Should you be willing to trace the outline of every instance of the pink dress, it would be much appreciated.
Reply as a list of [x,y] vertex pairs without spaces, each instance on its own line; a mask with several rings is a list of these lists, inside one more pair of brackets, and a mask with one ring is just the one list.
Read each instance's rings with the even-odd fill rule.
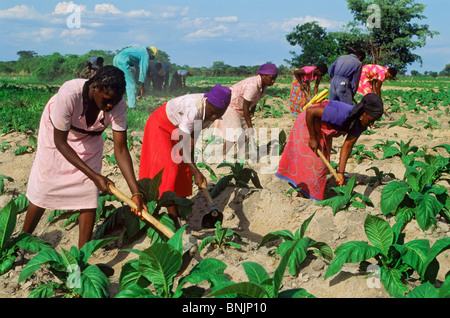
[[362,67],[361,75],[359,84],[358,88],[358,92],[364,95],[372,93],[372,80],[376,79],[382,82],[385,80],[385,76],[387,72],[388,68],[383,66],[371,64],[367,64]]
[[48,209],[73,210],[93,208],[98,207],[98,189],[92,180],[66,160],[56,148],[53,137],[54,127],[63,131],[69,131],[67,139],[68,144],[72,147],[81,159],[95,172],[100,173],[102,168],[103,139],[102,132],[110,123],[113,130],[120,131],[126,131],[126,113],[127,105],[123,99],[109,112],[100,111],[95,123],[87,128],[85,116],[82,116],[83,104],[82,91],[86,79],[74,79],[63,84],[56,95],[52,97],[46,105],[40,121],[38,140],[38,146],[34,162],[30,173],[26,195],[31,202],[40,207]]
[[251,102],[250,108],[254,107],[264,96],[266,94],[267,88],[263,90],[261,77],[258,75],[249,77],[235,84],[231,88],[232,94],[230,104],[221,119],[214,121],[214,134],[226,140],[234,142],[238,140],[241,131],[247,131],[247,126],[243,114],[243,109],[244,99]]

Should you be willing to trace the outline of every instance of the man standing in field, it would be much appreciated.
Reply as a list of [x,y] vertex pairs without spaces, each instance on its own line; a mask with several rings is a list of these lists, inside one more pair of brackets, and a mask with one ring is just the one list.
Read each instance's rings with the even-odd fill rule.
[[114,58],[113,65],[119,68],[125,73],[126,83],[126,90],[128,106],[129,109],[136,109],[136,83],[131,67],[139,66],[139,78],[138,80],[141,84],[139,96],[142,96],[147,72],[149,67],[149,61],[155,59],[158,54],[157,49],[153,46],[149,46],[145,47],[132,47],[126,48],[118,53]]
[[334,100],[343,102],[352,106],[354,97],[357,91],[361,74],[362,66],[362,62],[366,56],[362,50],[356,50],[355,52],[347,55],[341,56],[331,65],[328,71],[331,79],[329,98],[330,101]]

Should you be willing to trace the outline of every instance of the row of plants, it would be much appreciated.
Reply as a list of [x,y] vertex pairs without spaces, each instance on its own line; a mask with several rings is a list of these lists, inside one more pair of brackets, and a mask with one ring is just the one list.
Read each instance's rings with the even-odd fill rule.
[[[404,190],[406,183],[402,184],[402,192],[409,200],[398,199],[395,187],[402,182],[394,181],[384,187],[381,208],[385,215],[393,212],[392,206],[396,201],[401,203],[395,211],[403,210],[402,204],[410,203],[412,199],[422,195],[417,202],[416,211],[405,218],[406,213],[395,213],[397,223],[391,228],[388,222],[377,216],[368,215],[364,227],[371,245],[366,242],[347,242],[336,248],[334,253],[328,245],[305,236],[307,228],[314,216],[309,217],[295,233],[286,230],[269,233],[261,239],[259,247],[275,241],[283,240],[271,254],[280,255],[281,259],[274,276],[270,277],[261,265],[251,262],[242,264],[250,281],[234,283],[223,272],[227,266],[217,259],[209,258],[203,260],[187,275],[179,281],[176,290],[172,289],[181,266],[182,250],[182,230],[169,240],[156,230],[132,215],[129,207],[124,205],[120,207],[106,206],[106,202],[119,201],[115,196],[101,196],[97,217],[105,219],[96,232],[95,239],[80,250],[73,247],[69,251],[62,249],[60,254],[45,242],[22,233],[16,238],[10,240],[18,210],[22,210],[28,205],[24,195],[10,202],[0,211],[2,239],[0,252],[3,274],[11,269],[18,247],[37,253],[26,265],[20,275],[19,282],[26,280],[45,264],[49,265],[52,272],[60,281],[40,286],[31,293],[29,297],[53,297],[57,291],[69,297],[108,297],[109,277],[112,269],[102,264],[90,265],[87,260],[95,251],[119,237],[103,239],[118,224],[120,219],[124,220],[125,232],[121,240],[125,243],[137,238],[143,230],[152,241],[151,247],[143,251],[133,251],[139,257],[123,265],[120,277],[120,290],[116,297],[251,297],[255,298],[274,297],[315,297],[303,289],[287,290],[280,292],[281,284],[286,268],[292,276],[297,274],[303,261],[312,252],[330,262],[325,279],[336,275],[344,264],[361,262],[361,266],[367,265],[367,260],[374,258],[379,269],[377,274],[388,293],[394,297],[445,297],[450,293],[448,278],[440,288],[434,287],[439,266],[435,257],[450,247],[450,238],[438,240],[431,248],[428,240],[416,240],[405,243],[401,231],[406,223],[414,216],[417,220],[427,219],[420,214],[430,212],[420,204],[430,201],[443,199],[440,211],[445,217],[449,216],[450,201],[445,188],[436,184],[448,169],[448,158],[428,156],[424,162],[418,162],[409,157],[405,180],[410,182],[409,191]],[[175,230],[172,222],[165,213],[160,213],[162,207],[176,204],[184,217],[191,212],[192,201],[167,192],[159,200],[158,185],[161,181],[162,172],[153,179],[139,180],[140,187],[148,203],[149,211],[168,227]],[[317,203],[325,206],[331,205],[334,213],[351,205],[361,209],[365,206],[355,199],[371,204],[370,199],[354,191],[357,176],[353,176],[345,186],[332,189],[339,195]],[[215,248],[240,247],[234,240],[240,236],[218,223],[213,236],[205,237],[200,245],[199,252],[209,245]],[[231,168],[237,186],[248,186],[248,183],[238,182],[243,171],[247,177],[257,175],[254,171],[238,163],[224,165]],[[414,271],[418,274],[423,284],[410,292],[406,282]],[[208,289],[195,286],[206,281],[209,285]],[[56,218],[62,211],[55,212],[50,218]]]

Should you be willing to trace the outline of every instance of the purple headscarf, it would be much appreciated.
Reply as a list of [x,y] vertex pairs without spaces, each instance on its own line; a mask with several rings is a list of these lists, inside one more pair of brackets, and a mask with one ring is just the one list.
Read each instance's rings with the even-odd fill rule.
[[205,96],[209,102],[214,106],[222,109],[227,108],[230,102],[231,98],[231,92],[230,88],[218,84],[213,87],[209,92],[204,94],[204,98]]
[[258,74],[268,75],[273,76],[278,76],[278,70],[275,64],[270,63],[266,63],[266,64],[261,65],[257,73]]

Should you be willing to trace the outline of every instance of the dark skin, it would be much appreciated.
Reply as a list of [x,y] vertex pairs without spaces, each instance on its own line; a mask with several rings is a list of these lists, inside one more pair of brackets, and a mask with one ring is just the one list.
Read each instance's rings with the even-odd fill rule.
[[[317,78],[315,82],[314,90],[313,92],[314,96],[317,95],[319,87],[320,82],[323,75],[320,71],[319,69],[315,69],[313,73]],[[294,71],[294,75],[299,83],[301,83],[301,76],[305,76],[306,72],[305,71],[300,69],[301,70],[296,70]],[[308,82],[306,87],[302,86],[301,87],[302,91],[307,94],[311,95],[311,92],[310,83]]]
[[[316,106],[307,108],[305,118],[309,134],[310,135],[309,146],[314,153],[316,153],[319,145],[315,129],[315,122],[321,120],[323,112],[325,106]],[[347,161],[354,145],[358,139],[350,134],[348,134],[342,146],[340,153],[340,158],[338,170],[338,174],[339,180],[335,180],[340,187],[344,184],[344,174]],[[368,127],[373,126],[376,119],[364,112],[361,116],[360,120],[362,125]]]
[[[255,110],[255,106],[251,108],[251,101],[244,99],[243,106],[243,116],[247,125],[248,129],[248,133],[250,137],[254,134],[253,127],[251,119],[253,116]],[[278,76],[272,75],[259,74],[261,78],[262,82],[262,88],[263,90],[267,87],[273,86]],[[225,154],[229,151],[234,144],[234,143],[227,141],[225,141],[223,150]]]
[[[67,142],[68,131],[62,131],[54,128],[54,139],[55,145],[58,150],[67,160],[94,182],[100,191],[109,193],[108,184],[115,184],[110,180],[94,171],[84,162]],[[107,112],[112,110],[122,97],[111,89],[99,90],[97,83],[92,83],[89,88],[89,96],[88,107],[86,113],[86,122],[88,126],[92,126],[99,114],[100,110]],[[134,173],[132,161],[127,146],[127,136],[126,132],[113,131],[114,153],[119,167],[129,187],[132,194],[139,193],[139,189],[137,183]],[[96,209],[81,209],[79,220],[79,239],[78,246],[80,248],[91,239],[95,217]],[[45,209],[30,203],[22,231],[28,233],[32,233],[37,225],[45,210]],[[135,195],[131,198],[136,204],[138,208],[131,211],[141,218],[142,210],[148,211],[145,201],[140,195]]]
[[[372,89],[374,93],[381,97],[381,89],[383,82],[375,79],[373,80],[372,81]],[[385,77],[386,80],[392,79],[394,76],[388,71],[387,70]]]
[[[189,135],[185,134],[180,129],[179,134],[179,140],[181,144],[184,138],[189,138],[190,154],[189,158],[188,155],[183,153],[182,149],[180,149],[180,154],[182,157],[184,162],[190,171],[194,179],[195,185],[199,187],[206,182],[206,178],[200,171],[194,162],[194,157],[195,139],[193,134]],[[214,106],[206,100],[205,115],[205,121],[213,121],[221,118],[225,112],[226,108],[222,109]],[[167,208],[169,216],[175,221],[179,216],[178,211],[176,206],[171,206]]]

